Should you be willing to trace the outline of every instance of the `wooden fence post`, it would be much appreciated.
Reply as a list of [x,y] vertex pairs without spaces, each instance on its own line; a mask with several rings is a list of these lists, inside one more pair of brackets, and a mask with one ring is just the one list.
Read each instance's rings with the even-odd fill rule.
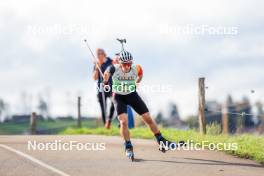
[[229,129],[228,125],[229,121],[228,120],[228,106],[226,102],[222,107],[222,132],[223,134],[227,134],[229,133]]
[[78,102],[77,106],[78,110],[78,121],[77,119],[78,125],[77,123],[78,128],[81,128],[82,124],[81,126],[81,97],[78,97]]
[[199,120],[200,133],[205,134],[206,134],[206,129],[205,112],[205,83],[204,85],[205,78],[199,78],[199,93],[198,91],[199,99],[199,112],[198,116]]
[[31,135],[36,134],[37,120],[37,114],[34,112],[32,112],[30,119],[30,133],[33,134]]

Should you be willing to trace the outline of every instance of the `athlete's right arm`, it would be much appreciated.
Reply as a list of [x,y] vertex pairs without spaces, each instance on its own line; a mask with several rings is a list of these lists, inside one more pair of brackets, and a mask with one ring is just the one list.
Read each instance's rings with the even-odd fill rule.
[[99,74],[100,74],[98,66],[99,67],[102,65],[98,62],[95,62],[95,64],[93,70],[92,78],[95,80],[98,80],[99,78]]
[[92,77],[94,80],[98,80],[99,75],[99,71],[98,68],[95,68],[93,72]]
[[107,83],[109,80],[110,76],[114,74],[115,70],[115,69],[114,65],[112,65],[108,67],[104,73],[104,83]]

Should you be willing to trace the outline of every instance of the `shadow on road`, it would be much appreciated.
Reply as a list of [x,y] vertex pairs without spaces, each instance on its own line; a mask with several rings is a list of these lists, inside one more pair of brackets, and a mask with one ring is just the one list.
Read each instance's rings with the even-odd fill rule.
[[[181,158],[188,161],[184,162],[186,161],[181,161],[163,160],[154,160],[136,159],[133,161],[138,162],[162,162],[169,163],[182,164],[186,164],[203,165],[226,165],[231,166],[246,167],[263,168],[264,168],[264,166],[257,164],[251,164],[241,163],[229,162],[214,160],[199,159],[195,158]],[[196,161],[198,162],[193,162]]]

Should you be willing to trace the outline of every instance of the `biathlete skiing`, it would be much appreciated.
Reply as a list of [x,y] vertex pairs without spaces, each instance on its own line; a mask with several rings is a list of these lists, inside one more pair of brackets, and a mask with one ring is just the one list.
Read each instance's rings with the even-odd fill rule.
[[[148,107],[142,99],[138,94],[136,90],[136,85],[142,81],[143,75],[143,71],[140,65],[135,65],[133,62],[133,58],[131,53],[127,51],[123,48],[119,55],[119,63],[114,65],[109,66],[104,73],[104,81],[105,83],[109,82],[109,79],[112,79],[112,85],[113,99],[114,103],[117,113],[120,124],[120,133],[123,138],[125,142],[124,144],[126,156],[130,158],[133,162],[134,158],[133,147],[132,143],[130,139],[130,135],[128,127],[127,106],[131,106],[138,114],[142,116],[143,121],[147,124],[155,137],[159,145],[161,146],[161,143],[169,145],[173,143],[163,137],[157,125],[150,115]],[[163,147],[159,149],[163,152],[169,149],[167,148]]]

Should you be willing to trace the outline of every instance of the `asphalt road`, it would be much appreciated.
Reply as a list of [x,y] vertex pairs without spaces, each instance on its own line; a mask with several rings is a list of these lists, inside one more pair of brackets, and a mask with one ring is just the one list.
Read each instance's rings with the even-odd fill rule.
[[[182,175],[205,176],[209,175],[234,176],[264,176],[264,167],[251,160],[247,160],[224,154],[223,152],[211,151],[170,151],[165,153],[158,152],[158,146],[154,140],[149,140],[133,139],[134,148],[136,160],[132,162],[125,157],[123,146],[123,142],[120,137],[114,137],[87,135],[67,136],[60,136],[51,135],[47,136],[0,136],[0,176],[48,176],[52,175],[57,176],[101,176],[105,175],[110,176],[142,176],[163,176]],[[28,150],[28,141],[47,144],[56,140],[60,140],[66,143],[73,141],[84,144],[87,143],[105,143],[105,150],[96,151],[84,150],[78,151],[75,147],[70,151],[56,150],[58,151],[48,150]]]

